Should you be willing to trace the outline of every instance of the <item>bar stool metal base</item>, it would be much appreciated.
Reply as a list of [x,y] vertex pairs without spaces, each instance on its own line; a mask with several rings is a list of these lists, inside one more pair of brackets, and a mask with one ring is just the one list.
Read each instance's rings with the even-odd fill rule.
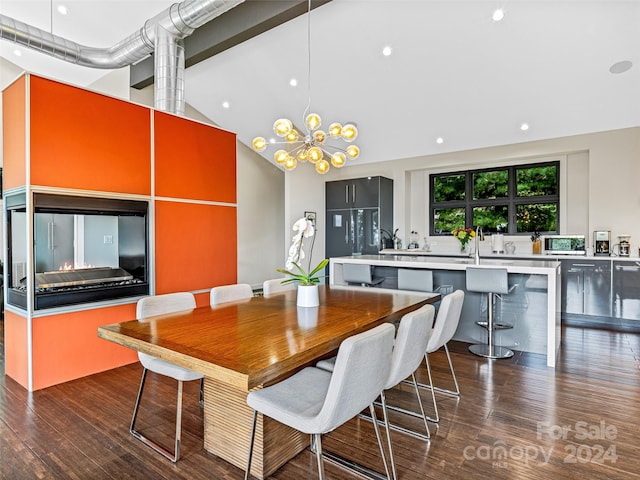
[[482,344],[476,344],[469,346],[469,351],[474,354],[480,356],[488,358],[497,359],[511,358],[514,354],[513,351],[505,347],[492,345]]

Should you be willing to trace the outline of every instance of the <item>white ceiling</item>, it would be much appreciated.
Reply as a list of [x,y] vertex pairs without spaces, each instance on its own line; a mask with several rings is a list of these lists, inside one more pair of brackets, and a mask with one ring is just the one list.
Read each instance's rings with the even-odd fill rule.
[[[334,0],[311,13],[311,106],[328,123],[353,121],[359,126],[361,157],[354,162],[365,163],[636,126],[640,126],[640,0],[366,0]],[[255,135],[272,136],[272,121],[284,115],[300,125],[308,100],[307,16],[302,16],[187,69],[185,76],[185,100],[226,130],[237,132],[240,140],[249,145]],[[175,2],[156,0],[1,0],[0,13],[50,31],[53,11],[53,33],[94,47],[109,47],[138,29],[148,19]],[[69,65],[23,48],[21,57],[14,56],[15,44],[0,40],[0,55],[27,70],[85,87],[107,72]],[[629,71],[617,75],[609,72],[610,66],[625,59],[634,63]],[[505,9],[505,19],[495,23],[490,15],[499,6]],[[66,4],[70,13],[63,17],[54,10],[58,4]],[[386,44],[394,50],[389,58],[380,53]],[[289,87],[290,78],[298,78],[298,88]],[[524,121],[531,126],[526,132],[519,128]],[[221,106],[225,100],[231,105],[227,110]]]

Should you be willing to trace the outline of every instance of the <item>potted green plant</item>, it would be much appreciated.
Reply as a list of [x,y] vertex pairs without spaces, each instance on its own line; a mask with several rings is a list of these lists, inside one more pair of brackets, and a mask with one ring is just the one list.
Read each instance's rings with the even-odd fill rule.
[[[303,217],[296,221],[293,226],[293,230],[298,233],[294,235],[285,267],[285,269],[277,269],[277,271],[291,277],[282,281],[283,284],[294,283],[298,283],[298,293],[297,306],[313,307],[319,305],[318,284],[327,275],[321,274],[329,261],[326,257],[313,270],[309,264],[309,269],[305,270],[302,265],[302,261],[305,257],[305,253],[303,247],[303,238],[310,238],[314,236],[315,231],[312,221]],[[311,254],[313,247],[313,241],[309,253],[309,263],[311,260]]]

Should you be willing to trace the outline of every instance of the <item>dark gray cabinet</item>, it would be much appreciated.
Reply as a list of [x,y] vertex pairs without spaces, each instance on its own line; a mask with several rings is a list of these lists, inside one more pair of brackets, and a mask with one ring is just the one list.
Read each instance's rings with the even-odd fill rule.
[[562,303],[561,308],[563,313],[602,316],[611,316],[611,261],[605,260],[583,259],[562,260],[562,270],[561,274],[562,284]]
[[326,183],[326,220],[325,255],[329,258],[334,257],[378,253],[381,245],[381,229],[388,231],[393,231],[393,180],[378,176],[348,180],[344,180]]
[[372,208],[379,207],[381,201],[388,190],[392,191],[392,180],[378,176],[373,177],[368,177],[330,182],[326,182],[326,207],[328,210],[350,208]]

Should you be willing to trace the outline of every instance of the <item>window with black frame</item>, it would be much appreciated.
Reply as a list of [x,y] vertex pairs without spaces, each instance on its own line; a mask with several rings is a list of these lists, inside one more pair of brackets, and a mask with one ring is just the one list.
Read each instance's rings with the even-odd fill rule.
[[551,162],[436,174],[430,175],[430,235],[447,235],[457,228],[482,226],[484,233],[527,234],[535,232],[544,233],[559,233],[559,162]]

